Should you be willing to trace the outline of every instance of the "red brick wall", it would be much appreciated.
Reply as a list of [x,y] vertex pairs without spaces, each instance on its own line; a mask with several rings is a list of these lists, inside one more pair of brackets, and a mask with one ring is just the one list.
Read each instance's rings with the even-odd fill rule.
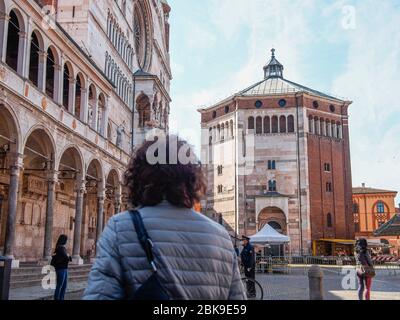
[[[343,139],[341,140],[312,134],[308,134],[308,150],[309,172],[310,194],[310,208],[311,230],[312,240],[323,238],[350,239],[354,239],[354,224],[352,210],[352,190],[350,156],[349,137],[347,122],[347,106],[335,104],[335,110],[333,113],[330,109],[331,101],[318,100],[319,105],[318,109],[314,108],[312,104],[315,99],[304,97],[303,101],[308,110],[308,115],[320,116],[326,119],[338,120],[337,114],[341,116],[341,121],[343,128]],[[332,228],[327,227],[327,215],[330,212],[332,216]],[[332,192],[326,192],[326,182],[332,182]],[[324,167],[324,163],[329,163],[331,168],[331,172],[325,172]],[[330,117],[326,112],[332,113]]]

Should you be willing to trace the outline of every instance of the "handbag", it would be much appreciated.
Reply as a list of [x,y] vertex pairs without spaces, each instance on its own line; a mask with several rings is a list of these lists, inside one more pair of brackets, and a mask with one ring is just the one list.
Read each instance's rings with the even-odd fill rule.
[[360,269],[361,269],[362,276],[363,275],[370,278],[374,278],[376,275],[376,274],[375,270],[373,266],[366,265],[362,265]]
[[157,268],[155,264],[153,250],[153,243],[151,239],[148,234],[143,222],[142,218],[139,212],[135,210],[129,212],[140,243],[145,253],[152,270],[152,275],[135,291],[127,294],[127,300],[147,300],[152,301],[157,300],[162,301],[171,300],[167,291],[163,285],[161,280],[158,274]]

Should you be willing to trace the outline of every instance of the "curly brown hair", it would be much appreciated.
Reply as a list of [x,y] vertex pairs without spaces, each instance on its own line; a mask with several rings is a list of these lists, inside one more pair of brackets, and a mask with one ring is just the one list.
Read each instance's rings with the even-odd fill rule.
[[[129,192],[129,200],[131,205],[135,207],[142,206],[155,206],[165,200],[175,206],[185,208],[193,208],[196,203],[200,201],[206,190],[206,184],[202,169],[201,163],[196,160],[188,163],[180,161],[178,154],[182,150],[186,151],[186,155],[190,154],[194,154],[190,145],[185,141],[180,139],[176,136],[170,135],[166,135],[165,144],[165,152],[166,162],[152,164],[148,157],[148,152],[152,155],[149,149],[159,140],[153,141],[146,141],[134,152],[124,176],[124,184],[127,188]],[[153,155],[158,157],[158,149]]]

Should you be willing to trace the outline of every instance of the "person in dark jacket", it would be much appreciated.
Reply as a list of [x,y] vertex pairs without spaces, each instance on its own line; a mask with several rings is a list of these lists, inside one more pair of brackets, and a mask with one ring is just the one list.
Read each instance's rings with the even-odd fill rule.
[[368,252],[368,244],[366,239],[359,239],[356,243],[355,250],[355,254],[357,265],[357,274],[359,285],[358,292],[359,300],[363,300],[364,292],[365,290],[365,296],[366,300],[370,300],[371,287],[372,283],[372,279],[375,273],[373,267],[373,263],[370,256]]
[[[254,280],[255,278],[255,252],[254,248],[250,243],[250,238],[243,236],[243,248],[241,254],[241,261],[244,268],[244,272],[246,277]],[[252,281],[248,281],[247,284],[247,294],[249,298],[253,298],[256,296],[255,283]]]
[[68,264],[72,259],[67,253],[65,245],[66,245],[68,238],[66,235],[60,235],[58,239],[54,253],[52,257],[51,265],[55,268],[56,274],[56,287],[54,295],[54,300],[64,300],[66,290],[67,286],[68,270]]

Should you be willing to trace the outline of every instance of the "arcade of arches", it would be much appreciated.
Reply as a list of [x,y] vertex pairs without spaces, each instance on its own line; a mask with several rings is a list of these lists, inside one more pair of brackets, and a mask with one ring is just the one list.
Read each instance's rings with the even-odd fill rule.
[[0,249],[6,255],[21,261],[36,261],[49,258],[59,235],[65,233],[68,237],[68,251],[72,253],[76,262],[84,258],[94,258],[96,241],[109,218],[128,207],[121,183],[121,170],[113,168],[103,160],[93,157],[88,159],[81,147],[72,144],[61,147],[56,144],[52,133],[43,126],[34,126],[22,137],[18,121],[8,107],[0,104]]

